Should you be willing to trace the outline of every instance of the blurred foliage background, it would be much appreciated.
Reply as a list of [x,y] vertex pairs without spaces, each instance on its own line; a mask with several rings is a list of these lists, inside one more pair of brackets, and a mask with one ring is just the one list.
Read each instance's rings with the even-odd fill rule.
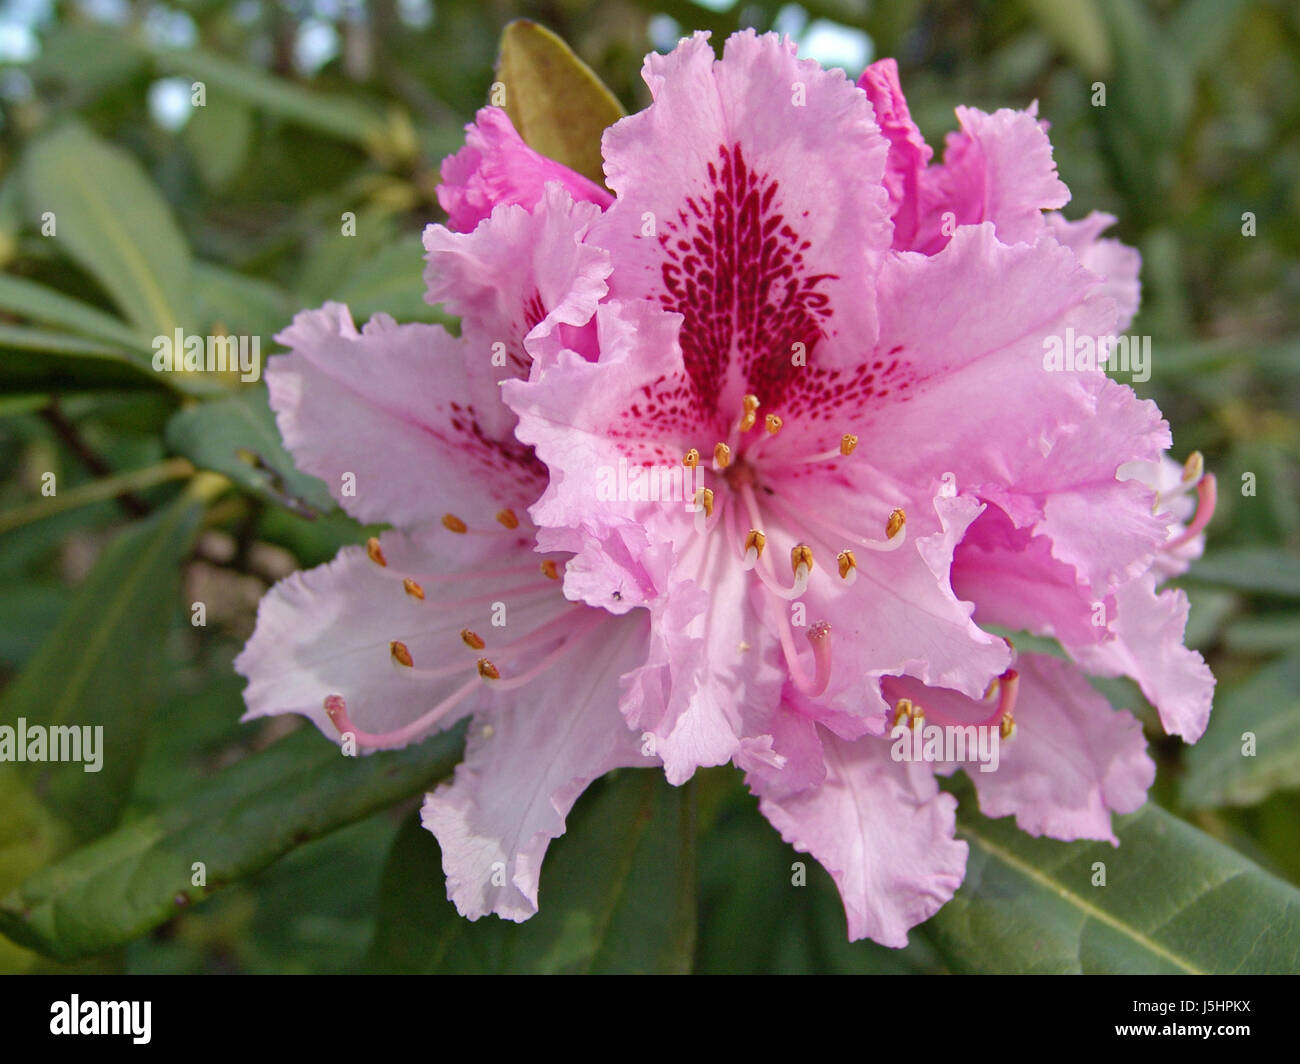
[[[0,8],[0,420],[0,719],[105,724],[106,768],[0,765],[0,931],[0,971],[325,972],[363,969],[811,971],[1082,970],[1285,967],[1285,951],[1264,958],[1250,940],[1297,904],[1300,875],[1300,343],[1295,332],[1300,281],[1300,8],[1290,0],[942,0],[503,2],[499,0],[83,0],[15,0]],[[954,127],[953,105],[1040,107],[1073,198],[1067,216],[1106,209],[1121,219],[1113,234],[1143,251],[1144,303],[1132,332],[1153,336],[1153,378],[1137,390],[1158,400],[1174,428],[1177,457],[1199,448],[1222,485],[1207,556],[1180,582],[1193,598],[1189,641],[1205,653],[1220,681],[1210,731],[1194,749],[1161,737],[1154,715],[1131,684],[1105,684],[1106,694],[1142,715],[1160,765],[1152,808],[1126,819],[1121,850],[1025,840],[962,806],[972,869],[961,895],[901,952],[844,943],[844,917],[828,878],[809,860],[807,893],[790,902],[793,854],[761,819],[734,772],[713,769],[681,793],[632,772],[597,785],[579,805],[542,878],[543,917],[522,929],[458,922],[446,901],[436,844],[414,821],[418,796],[455,763],[456,734],[405,753],[341,765],[333,746],[289,720],[241,725],[241,682],[230,669],[268,583],[365,536],[279,448],[261,384],[150,371],[150,337],[165,332],[260,335],[264,359],[296,309],[343,299],[359,322],[380,309],[402,320],[434,320],[423,298],[420,228],[442,218],[434,193],[440,159],[462,143],[463,125],[486,100],[502,27],[521,15],[555,29],[633,111],[647,103],[640,59],[693,29],[778,28],[799,39],[802,53],[857,74],[872,58],[895,55],[913,114],[933,147]],[[1055,895],[1084,896],[1092,859],[1114,866],[1103,927]],[[1232,889],[1195,897],[1170,929],[1139,898],[1178,894],[1197,876]],[[1245,730],[1258,734],[1259,756],[1239,756]],[[624,870],[618,891],[607,890],[612,853]],[[356,236],[339,232],[344,211],[356,213]],[[191,862],[206,864],[207,886],[192,882]],[[42,496],[43,474],[56,474],[57,496]]]

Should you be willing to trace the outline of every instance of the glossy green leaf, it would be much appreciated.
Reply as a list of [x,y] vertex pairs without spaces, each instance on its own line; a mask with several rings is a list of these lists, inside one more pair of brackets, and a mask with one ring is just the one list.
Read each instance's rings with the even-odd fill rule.
[[[1068,843],[1032,838],[1017,829],[1011,817],[993,821],[974,812],[970,793],[965,794],[957,834],[971,845],[965,881],[954,898],[923,929],[954,969],[967,972],[1030,973],[1201,973],[1294,972],[1300,963],[1300,891],[1149,801],[1138,813],[1116,818],[1117,849],[1105,843]],[[1099,863],[1104,864],[1105,885],[1096,885]]]
[[1261,801],[1276,790],[1300,787],[1300,652],[1296,652],[1264,669],[1241,685],[1218,695],[1206,734],[1185,754],[1187,772],[1180,782],[1180,797],[1185,806],[1201,808],[1228,805],[1249,805]]
[[148,335],[171,335],[176,327],[192,327],[189,252],[167,204],[133,156],[79,125],[65,125],[42,137],[29,148],[25,160],[25,190],[29,217],[38,222],[46,211],[54,214],[56,245],[96,279],[125,315]]
[[[157,703],[165,638],[180,605],[179,568],[194,539],[207,497],[216,487],[215,478],[204,477],[189,486],[177,500],[156,515],[129,528],[107,547],[59,622],[0,700],[0,724],[17,729],[20,724],[80,729],[78,747],[88,734],[97,753],[98,770],[82,749],[83,760],[16,762],[0,765],[0,774],[15,774],[81,839],[92,838],[112,827],[124,806],[138,761],[145,728]],[[95,729],[102,728],[100,741],[94,743]]]
[[691,788],[670,788],[659,772],[625,770],[598,784],[582,798],[568,820],[566,835],[552,844],[544,861],[539,890],[539,913],[520,925],[489,916],[472,923],[460,917],[447,899],[438,846],[432,835],[412,819],[397,838],[384,875],[371,966],[383,971],[481,973],[684,972],[690,969],[695,930],[694,821]]
[[594,73],[559,37],[534,22],[520,19],[510,23],[503,32],[497,70],[498,81],[505,86],[505,108],[519,134],[536,151],[575,170],[601,185],[604,177],[600,144],[602,131],[624,115],[621,105]]
[[[313,729],[305,729],[226,769],[158,813],[135,820],[35,874],[0,903],[0,929],[15,942],[66,961],[123,945],[174,916],[179,908],[199,900],[235,880],[253,874],[293,848],[425,790],[449,772],[459,756],[464,729],[447,732],[405,750],[349,758]],[[195,861],[203,863],[206,885],[195,885]]]
[[225,94],[214,94],[200,109],[195,107],[181,135],[205,184],[214,189],[220,189],[238,174],[247,159],[253,136],[253,117],[249,106]]
[[170,448],[190,459],[198,467],[221,473],[259,496],[309,516],[335,506],[325,485],[315,477],[299,472],[281,442],[264,384],[241,388],[236,395],[192,406],[175,414],[168,423],[165,437]]

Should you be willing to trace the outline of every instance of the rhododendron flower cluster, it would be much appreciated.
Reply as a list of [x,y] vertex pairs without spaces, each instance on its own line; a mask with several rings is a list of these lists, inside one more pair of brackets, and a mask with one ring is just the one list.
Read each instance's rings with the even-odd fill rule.
[[[1054,839],[1113,839],[1110,814],[1138,809],[1155,774],[1138,721],[1096,694],[1087,676],[1131,676],[1172,733],[1194,742],[1207,723],[1214,679],[1183,639],[1187,598],[1159,585],[1199,553],[1215,487],[1196,455],[1178,464],[1160,411],[1100,370],[1053,371],[1041,356],[1051,337],[1120,335],[1139,306],[1137,253],[1101,235],[1115,220],[1097,213],[1070,222],[1045,123],[1030,111],[960,109],[939,163],[911,120],[892,60],[875,62],[857,82],[798,57],[788,40],[746,32],[730,37],[719,60],[703,33],[645,61],[653,103],[604,132],[605,188],[530,149],[500,108],[482,109],[459,153],[445,162],[439,197],[450,223],[426,229],[428,299],[461,318],[461,334],[377,316],[360,331],[339,304],[298,315],[266,373],[281,432],[301,468],[322,478],[353,517],[395,528],[273,588],[237,667],[248,679],[248,716],[301,712],[330,737],[360,751],[402,746],[472,716],[464,763],[424,802],[423,821],[441,843],[450,896],[462,914],[523,920],[537,910],[541,859],[585,786],[614,767],[657,766],[677,785],[705,766],[735,764],[780,835],[825,865],[842,893],[850,935],[896,946],[952,896],[963,879],[968,846],[954,836],[956,800],[936,780],[962,766],[944,758],[896,760],[897,738],[928,723],[997,733],[997,770],[971,773],[982,811]],[[1017,651],[1002,631],[1054,637],[1062,656]]]

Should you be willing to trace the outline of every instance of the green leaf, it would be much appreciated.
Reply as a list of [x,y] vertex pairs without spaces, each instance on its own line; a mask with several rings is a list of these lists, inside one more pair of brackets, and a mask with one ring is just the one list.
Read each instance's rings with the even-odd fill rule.
[[423,300],[426,289],[423,279],[423,244],[419,235],[409,235],[385,244],[377,253],[350,273],[341,287],[335,290],[334,298],[348,305],[355,321],[364,322],[378,312],[388,313],[400,321],[447,322],[449,318]]
[[230,335],[260,336],[263,348],[269,347],[271,337],[289,324],[300,305],[289,293],[271,282],[210,263],[198,261],[194,264],[194,276],[201,320],[214,332],[219,325]]
[[507,24],[502,35],[496,77],[505,87],[505,109],[521,137],[538,153],[572,168],[600,185],[604,180],[601,140],[602,131],[625,115],[620,103],[587,65],[557,35],[531,21],[520,19]]
[[483,973],[684,972],[690,969],[695,927],[694,817],[691,787],[671,788],[658,772],[625,770],[608,778],[583,797],[569,818],[566,834],[550,846],[539,886],[539,913],[520,925],[489,916],[472,923],[460,917],[446,898],[438,846],[432,835],[412,819],[399,834],[384,873],[371,967],[382,971]]
[[[1187,772],[1180,784],[1180,800],[1187,806],[1197,808],[1255,804],[1278,790],[1300,786],[1300,652],[1296,652],[1253,675],[1248,681],[1216,699],[1216,704],[1206,734],[1186,754]],[[1243,750],[1246,732],[1254,735],[1254,752],[1247,757]]]
[[[971,845],[965,881],[954,899],[924,926],[924,932],[956,970],[968,972],[1028,973],[1207,973],[1292,972],[1300,965],[1300,891],[1264,871],[1237,853],[1148,801],[1138,813],[1116,818],[1117,849],[1106,843],[1068,843],[1028,837],[1009,817],[994,821],[977,814],[967,786],[957,833]],[[1106,886],[1093,886],[1097,861],[1105,864]]]
[[1194,562],[1186,579],[1264,595],[1300,598],[1300,558],[1279,548],[1253,547],[1217,550]]
[[159,71],[204,83],[208,100],[225,95],[275,116],[362,147],[371,147],[383,134],[384,124],[380,114],[350,98],[310,91],[256,67],[211,52],[170,50],[158,52],[154,60]]
[[247,106],[225,94],[217,94],[206,100],[204,107],[194,109],[182,132],[182,138],[205,185],[210,189],[219,190],[239,173],[248,157],[253,133],[253,116]]
[[[15,942],[64,961],[122,946],[172,917],[181,906],[197,901],[235,880],[253,874],[292,849],[421,792],[448,773],[459,756],[464,729],[441,734],[404,750],[350,758],[312,729],[306,728],[226,769],[162,811],[131,822],[35,874],[0,904],[0,929]],[[194,862],[204,863],[206,886],[193,885]]]
[[325,485],[316,478],[298,471],[281,442],[264,384],[242,388],[236,395],[192,406],[175,414],[168,423],[165,436],[169,448],[190,459],[197,466],[223,474],[259,496],[307,516],[332,509],[335,505]]
[[54,630],[5,692],[0,708],[0,723],[16,729],[21,718],[27,726],[64,727],[103,729],[97,747],[99,769],[89,760],[0,764],[0,775],[13,774],[42,799],[43,803],[81,839],[92,838],[114,826],[128,796],[148,721],[159,697],[163,644],[179,603],[179,568],[194,539],[207,496],[217,488],[216,478],[198,478],[165,510],[130,527],[107,547]]
[[1063,52],[1089,76],[1103,76],[1109,71],[1111,60],[1111,47],[1105,24],[1094,0],[1024,0],[1025,5],[1042,29]]
[[144,351],[149,349],[149,337],[131,328],[115,317],[87,303],[41,284],[7,275],[0,275],[0,309],[45,325],[53,325],[128,351]]
[[149,336],[173,334],[174,328],[192,326],[190,295],[190,255],[167,205],[136,160],[129,153],[104,141],[81,125],[65,125],[35,141],[26,153],[24,172],[28,214],[37,220],[46,212],[54,212],[56,245],[95,278],[124,314]]

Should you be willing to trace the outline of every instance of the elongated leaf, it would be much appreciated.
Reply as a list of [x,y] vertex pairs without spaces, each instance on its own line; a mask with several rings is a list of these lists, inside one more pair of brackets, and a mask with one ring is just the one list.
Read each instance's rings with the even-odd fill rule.
[[237,395],[194,406],[172,416],[165,434],[169,446],[201,467],[221,473],[264,498],[307,516],[332,509],[335,504],[322,481],[298,471],[281,442],[263,384],[242,389]]
[[48,325],[52,325],[132,351],[145,351],[149,349],[149,338],[98,308],[41,284],[6,275],[0,275],[0,309]]
[[[957,896],[923,927],[952,966],[960,971],[1015,973],[1197,973],[1293,972],[1300,963],[1300,891],[1260,869],[1246,858],[1149,802],[1135,814],[1115,819],[1119,848],[1103,843],[1067,843],[1031,838],[1018,830],[1010,817],[995,821],[978,815],[968,793],[962,803],[957,834],[971,845],[965,882]],[[1104,864],[1105,886],[1095,885],[1098,862]]]
[[175,328],[192,326],[190,298],[190,255],[165,201],[133,157],[79,125],[66,125],[46,135],[29,147],[25,162],[25,192],[29,215],[37,220],[46,212],[54,212],[56,245],[92,275],[131,321],[150,335],[171,335]]
[[502,38],[496,76],[506,89],[505,108],[520,135],[536,152],[566,165],[601,185],[604,180],[600,143],[603,130],[624,115],[621,105],[594,73],[558,36],[529,20],[517,20],[506,26]]
[[1300,653],[1293,653],[1217,699],[1209,727],[1201,740],[1186,753],[1187,773],[1180,782],[1180,797],[1184,804],[1196,808],[1255,804],[1275,791],[1300,786]]
[[[15,744],[20,726],[77,729],[77,740],[70,752],[80,751],[82,760],[17,762],[0,765],[0,773],[14,773],[81,839],[93,838],[114,825],[126,800],[139,756],[144,730],[158,698],[162,644],[179,607],[179,565],[193,541],[206,498],[217,486],[217,478],[203,477],[165,510],[122,533],[104,552],[59,623],[6,692],[0,706],[0,724],[15,729]],[[89,736],[92,751],[83,745]]]
[[461,918],[446,899],[437,841],[413,819],[399,835],[385,871],[371,966],[386,972],[683,972],[689,970],[694,938],[694,832],[692,800],[687,788],[670,788],[658,772],[625,770],[584,797],[569,819],[565,836],[553,843],[543,866],[539,892],[540,913],[520,925],[489,916],[472,923]]
[[377,113],[352,99],[309,91],[255,67],[211,52],[193,51],[160,51],[154,59],[159,72],[181,76],[204,84],[207,97],[223,94],[276,116],[363,147],[372,145],[376,137],[382,135],[383,121]]
[[1265,595],[1300,598],[1300,557],[1277,548],[1261,547],[1240,548],[1214,551],[1194,563],[1187,579]]
[[[312,729],[305,729],[230,767],[160,813],[130,823],[39,872],[0,903],[0,929],[15,942],[64,961],[121,946],[175,915],[179,907],[197,901],[228,883],[262,869],[289,850],[422,791],[450,772],[461,751],[463,728],[443,734],[405,750],[362,757],[348,757]],[[195,885],[195,861],[203,863],[206,885]]]

